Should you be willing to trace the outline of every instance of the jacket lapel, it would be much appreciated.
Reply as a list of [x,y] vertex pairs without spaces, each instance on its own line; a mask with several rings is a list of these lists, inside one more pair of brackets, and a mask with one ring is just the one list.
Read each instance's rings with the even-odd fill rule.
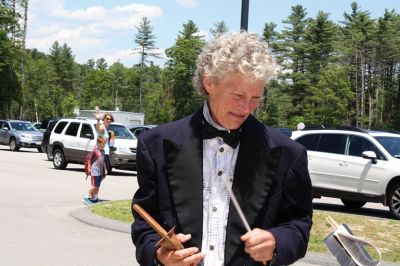
[[[181,144],[166,140],[164,142],[164,147],[166,159],[166,164],[170,188],[172,193],[173,205],[175,206],[177,218],[177,231],[183,233],[192,235],[191,240],[184,244],[186,247],[191,246],[195,246],[201,249],[203,211],[203,198],[202,157],[202,142],[198,135],[199,130],[201,123],[201,116],[199,122],[190,123],[190,132],[184,133],[188,136]],[[192,121],[197,119],[196,114]]]
[[[243,134],[241,139],[239,152],[235,169],[235,175],[232,190],[251,228],[255,226],[255,222],[260,212],[264,205],[275,176],[281,153],[281,148],[277,147],[272,149],[266,145],[267,141],[264,125],[255,122],[254,118],[250,117],[243,126]],[[244,234],[246,230],[232,202],[229,207],[229,211],[227,229],[227,236],[225,250],[225,261],[229,262],[242,244],[240,236]]]

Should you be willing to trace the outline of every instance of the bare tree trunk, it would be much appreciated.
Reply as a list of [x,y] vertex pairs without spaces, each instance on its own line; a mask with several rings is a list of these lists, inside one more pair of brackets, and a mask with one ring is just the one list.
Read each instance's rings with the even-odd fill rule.
[[358,51],[356,51],[355,56],[355,60],[354,64],[355,68],[355,84],[356,102],[356,126],[359,126],[360,110],[359,92],[358,85]]
[[[21,2],[21,6],[22,6],[24,10],[24,14],[22,32],[21,48],[20,55],[20,61],[21,81],[21,86],[24,91],[25,87],[25,54],[26,40],[27,22],[28,2],[28,0],[22,0]],[[23,100],[20,105],[20,118],[22,118],[23,114]],[[36,101],[35,104],[36,106]]]
[[369,95],[369,113],[368,118],[369,116],[368,123],[368,128],[370,129],[372,125],[373,111],[373,100],[371,95]]
[[399,113],[400,111],[400,66],[398,66],[397,77],[397,104],[396,109]]
[[360,62],[361,74],[361,96],[360,109],[360,113],[361,119],[365,114],[365,75],[364,77],[365,73],[364,57],[362,53],[361,54]]

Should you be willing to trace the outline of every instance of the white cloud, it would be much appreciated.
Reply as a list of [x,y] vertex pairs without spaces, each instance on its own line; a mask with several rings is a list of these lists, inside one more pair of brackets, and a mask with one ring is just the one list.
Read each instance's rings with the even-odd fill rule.
[[[128,67],[130,67],[138,63],[140,59],[140,55],[138,53],[134,53],[132,49],[112,49],[111,51],[107,51],[107,53],[101,53],[101,51],[97,53],[97,54],[93,57],[98,59],[99,58],[103,57],[106,61],[109,66],[113,64],[115,62],[119,62],[123,64]],[[152,61],[157,65],[163,65],[165,62],[166,58],[165,51],[161,49],[156,49],[158,50],[152,51],[159,53],[161,58],[160,59],[154,58],[150,58],[148,59]]]
[[140,56],[136,55],[132,55],[131,53],[131,49],[123,49],[117,50],[119,49],[114,49],[112,50],[102,54],[98,53],[99,54],[95,58],[99,58],[103,57],[106,61],[109,66],[113,64],[115,62],[119,62],[123,64],[128,67],[132,66],[135,62],[138,62]]
[[100,6],[92,6],[94,7],[89,7],[85,9],[72,10],[72,11],[64,9],[63,7],[55,9],[52,14],[53,16],[57,17],[61,17],[69,19],[82,20],[101,20],[105,18],[107,18],[107,11],[104,7]]
[[[84,63],[91,58],[106,58],[108,63],[111,64],[113,59],[117,59],[128,58],[125,51],[127,51],[134,46],[133,38],[135,29],[139,24],[142,18],[146,16],[151,20],[163,16],[163,12],[160,7],[151,5],[139,4],[118,5],[112,8],[106,8],[102,6],[93,6],[80,9],[67,9],[62,0],[31,0],[28,18],[27,48],[34,48],[47,53],[54,42],[58,40],[61,44],[65,43],[72,48],[73,53],[76,55],[76,60],[80,63]],[[113,42],[118,48],[111,49],[109,45]],[[131,54],[129,58],[134,58]]]
[[175,0],[176,3],[182,6],[186,7],[193,8],[197,6],[197,0]]
[[206,39],[208,35],[208,32],[204,30],[201,30],[197,32],[192,35],[195,36],[200,37]]

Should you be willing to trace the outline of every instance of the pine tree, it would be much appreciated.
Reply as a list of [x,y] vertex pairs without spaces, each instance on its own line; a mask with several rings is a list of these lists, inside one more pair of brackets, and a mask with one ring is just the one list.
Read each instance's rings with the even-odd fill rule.
[[195,64],[197,57],[205,43],[203,39],[198,34],[198,27],[190,20],[185,24],[183,26],[183,31],[180,32],[174,46],[166,50],[166,53],[169,59],[166,65],[166,77],[164,87],[171,88],[175,107],[175,118],[181,118],[191,113],[201,105],[202,99],[195,91],[192,84],[192,80],[195,69]]
[[134,53],[140,53],[140,73],[139,96],[139,111],[142,111],[143,86],[143,82],[145,82],[143,75],[144,75],[146,64],[148,61],[147,59],[149,56],[159,58],[161,53],[157,49],[155,45],[155,37],[152,33],[153,29],[150,24],[150,20],[146,17],[143,17],[139,27],[136,28],[138,32],[135,36],[135,43],[140,47],[134,48]]
[[221,34],[225,33],[229,31],[229,29],[224,21],[222,21],[214,24],[214,28],[211,28],[210,31],[213,36],[216,37]]
[[283,87],[288,90],[284,92],[292,96],[292,104],[295,108],[295,112],[288,115],[293,116],[298,116],[303,114],[304,108],[304,100],[308,94],[309,82],[305,76],[306,68],[306,46],[304,40],[307,22],[307,13],[305,8],[300,5],[296,5],[291,8],[291,13],[288,18],[282,22],[287,25],[280,35],[281,38],[279,43],[274,46],[276,52],[278,53],[277,60],[282,69],[280,79],[289,84]]
[[160,53],[155,45],[155,35],[152,34],[154,28],[150,25],[150,21],[147,17],[143,17],[140,25],[135,27],[137,31],[135,35],[135,43],[139,46],[133,50],[134,53],[140,53],[140,66],[145,66],[148,62],[147,57],[154,57],[158,58],[160,55]]
[[373,37],[376,30],[374,20],[370,18],[369,12],[365,11],[361,11],[357,3],[353,2],[351,5],[352,12],[350,14],[344,13],[345,18],[343,32],[343,47],[345,63],[349,65],[351,83],[356,96],[355,101],[352,107],[356,110],[355,118],[352,124],[359,126],[365,126],[368,122],[368,115],[369,111],[366,111],[366,107],[372,103],[367,104],[371,95],[366,94],[372,92],[372,77],[371,73],[373,50]]

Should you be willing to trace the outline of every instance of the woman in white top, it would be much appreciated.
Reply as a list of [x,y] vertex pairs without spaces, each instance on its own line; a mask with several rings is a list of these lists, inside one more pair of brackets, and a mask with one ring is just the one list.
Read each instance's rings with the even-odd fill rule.
[[[104,149],[105,153],[105,163],[107,168],[107,172],[110,173],[111,171],[111,167],[109,155],[110,155],[110,133],[112,136],[113,132],[112,131],[108,131],[108,128],[111,122],[115,122],[113,117],[110,113],[106,113],[103,115],[98,111],[100,110],[96,110],[95,116],[97,121],[96,125],[96,129],[98,137],[102,137],[106,140],[106,144]],[[103,120],[103,123],[100,123],[100,120]]]

